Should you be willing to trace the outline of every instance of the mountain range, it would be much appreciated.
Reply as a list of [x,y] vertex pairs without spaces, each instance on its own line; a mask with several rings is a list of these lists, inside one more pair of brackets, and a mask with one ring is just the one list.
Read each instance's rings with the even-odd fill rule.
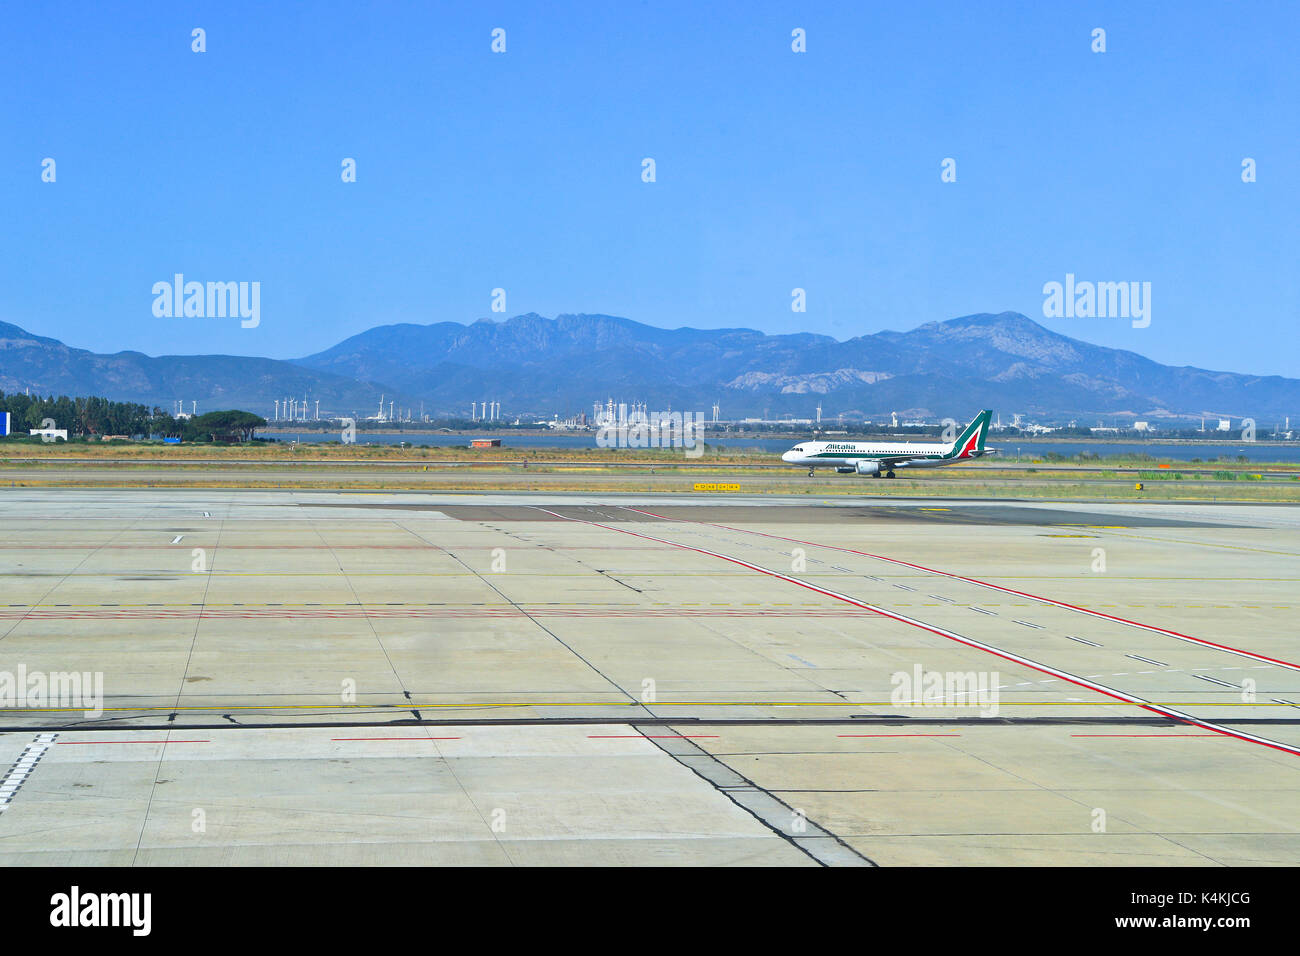
[[373,415],[380,398],[432,416],[470,416],[470,402],[498,401],[503,419],[569,416],[606,400],[647,402],[649,409],[708,410],[716,401],[723,417],[811,417],[820,403],[825,417],[967,416],[983,406],[1044,421],[1126,415],[1152,420],[1213,416],[1270,420],[1300,413],[1300,380],[1163,365],[1132,352],[1097,346],[1053,332],[1019,313],[977,314],[926,324],[907,332],[884,331],[843,341],[812,333],[770,335],[751,329],[663,329],[607,315],[516,316],[507,320],[376,326],[315,355],[289,360],[224,355],[150,356],[131,351],[97,355],[0,321],[0,391],[99,396],[172,408],[177,400],[196,401],[202,410],[236,407],[270,416],[276,399],[291,396],[319,402],[322,415]]

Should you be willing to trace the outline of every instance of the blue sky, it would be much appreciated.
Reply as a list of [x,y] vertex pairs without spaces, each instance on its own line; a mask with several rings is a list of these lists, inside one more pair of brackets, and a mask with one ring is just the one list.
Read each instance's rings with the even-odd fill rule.
[[[1296,4],[849,3],[244,4],[14,4],[0,39],[0,191],[0,319],[93,351],[212,352],[289,357],[312,353],[373,325],[489,317],[492,289],[505,288],[508,313],[604,312],[658,325],[820,332],[842,338],[983,311],[1017,310],[1061,332],[1172,363],[1300,377],[1300,134]],[[261,323],[255,330],[221,318],[155,318],[151,287],[179,272],[196,281],[260,281]],[[1081,280],[1151,282],[1151,326],[1139,330],[1122,318],[1044,319],[1042,286],[1069,273]],[[792,288],[807,289],[807,312],[790,311]],[[956,159],[957,182],[940,182],[941,160]],[[1241,182],[1242,158],[1257,161],[1258,182]],[[357,183],[340,181],[343,158],[357,160]],[[806,30],[807,53],[790,51],[793,28]],[[191,52],[192,28],[205,29],[207,52]],[[641,182],[642,158],[655,159],[657,182]],[[494,27],[506,29],[506,53],[490,51]],[[56,160],[56,182],[41,182],[43,158]],[[1106,29],[1106,53],[1091,52],[1095,27]]]

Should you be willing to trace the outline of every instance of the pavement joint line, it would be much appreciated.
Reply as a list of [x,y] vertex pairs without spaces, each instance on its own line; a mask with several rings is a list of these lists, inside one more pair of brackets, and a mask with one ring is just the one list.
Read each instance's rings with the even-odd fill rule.
[[[1094,683],[1051,666],[940,627],[911,618],[838,592],[831,591],[795,577],[771,570],[735,557],[653,536],[588,520],[569,517],[534,505],[540,510],[559,518],[663,543],[675,544],[682,549],[708,555],[837,599],[871,612],[918,628],[1042,672],[1052,673],[1059,678],[1114,698],[1124,700],[1142,707],[1164,713],[1177,719],[1229,736],[1300,757],[1300,747],[1241,732],[1232,731],[1187,713],[1168,710],[1129,693]],[[1243,652],[1252,657],[1300,670],[1300,666],[1291,665]],[[1190,639],[1198,643],[1211,643]],[[1152,630],[1148,625],[1138,625]]]
[[[381,721],[352,719],[320,721],[282,719],[278,722],[250,722],[182,725],[186,731],[229,731],[255,729],[333,729],[353,728],[379,730],[411,727],[472,726],[632,726],[679,727],[685,723],[695,727],[753,726],[758,727],[877,726],[919,727],[926,726],[1008,727],[1013,726],[1049,727],[1054,726],[1176,726],[1182,723],[1171,717],[1126,715],[1084,716],[1053,715],[1016,717],[1004,715],[994,717],[950,715],[942,717],[914,717],[895,714],[870,715],[856,714],[846,717],[667,716],[627,718],[623,716],[480,717],[464,716]],[[176,725],[131,723],[127,725],[82,725],[49,727],[17,726],[0,726],[0,733],[30,734],[35,731],[54,732],[73,730],[82,734],[180,730]],[[1223,722],[1235,725],[1300,726],[1300,717],[1234,717]],[[1300,704],[1278,700],[1293,708]]]
[[[50,596],[83,566],[89,561],[100,553],[110,542],[130,533],[145,519],[141,517],[137,517],[107,536],[105,541],[88,549],[89,553],[85,554],[70,571],[62,574],[54,574],[60,579],[44,591],[37,604]],[[18,628],[34,606],[30,606],[28,611],[3,633],[0,633],[0,642],[8,637]]]
[[[652,745],[708,783],[734,804],[747,812],[775,834],[823,866],[877,866],[875,862],[776,796],[689,739],[677,738],[645,737]],[[819,844],[805,845],[800,839],[809,836],[828,838],[825,847]],[[796,832],[788,832],[795,829],[796,821],[801,828]],[[781,824],[791,823],[789,828]]]
[[[166,756],[166,744],[158,751],[158,760],[154,768],[154,773],[139,830],[132,859],[132,866],[138,859],[145,833],[147,829],[154,799],[159,785],[163,763]],[[202,608],[191,634],[184,667],[168,721],[173,722],[178,713],[177,709],[184,695],[186,679],[189,674],[202,621]],[[203,576],[203,588],[199,603],[205,602],[211,588],[212,576],[206,572]],[[219,547],[227,516],[222,516],[218,521],[213,548]],[[210,571],[215,564],[216,556],[214,551],[212,563],[204,569]],[[210,512],[204,510],[203,517],[210,518]],[[228,506],[225,515],[229,514]]]
[[616,692],[626,696],[628,705],[645,708],[644,704],[606,674],[594,663],[577,650],[525,609],[520,603],[511,599],[487,576],[474,569],[461,558],[443,546],[427,540],[418,531],[401,524],[402,530],[414,537],[422,543],[436,548],[470,572],[481,582],[496,593],[529,620],[540,630],[610,685]]
[[1290,552],[1200,541],[1186,541],[1179,539],[1169,539],[1112,531],[1111,536],[1124,537],[1164,544],[1185,545],[1260,553],[1271,554],[1290,557],[1300,557],[1296,552]]
[[[729,531],[778,539],[840,552],[856,554],[931,573],[1001,592],[1027,598],[1062,609],[1071,610],[1200,645],[1300,671],[1300,664],[1279,660],[1156,626],[1126,619],[1096,611],[1082,605],[1076,605],[998,585],[977,579],[863,551],[749,530],[713,523],[674,518],[635,508],[624,508],[630,511],[674,522],[720,528]],[[637,535],[651,540],[668,541],[647,535]],[[1155,538],[1150,540],[1162,543],[1177,543]],[[1112,603],[1098,606],[1116,608]],[[1229,605],[1217,605],[1221,607],[1231,609]]]
[[[408,711],[413,706],[423,709],[446,708],[478,709],[483,708],[626,707],[647,706],[639,701],[496,701],[422,702],[413,697],[400,703],[384,704],[354,703],[309,703],[225,704],[168,706],[152,705],[104,707],[103,712],[126,713],[155,711],[176,712],[206,712],[240,710],[339,710]],[[819,701],[746,700],[736,701],[655,701],[653,707],[899,707],[895,701],[836,700]],[[1080,706],[1116,707],[1153,705],[1161,706],[1268,707],[1267,703],[1240,701],[1204,701],[1047,700],[1043,701],[1000,701],[999,706],[1053,707]],[[0,711],[14,714],[81,713],[85,708],[3,707]],[[972,704],[926,704],[929,708],[940,706],[979,708]],[[1017,686],[1056,681],[1052,678],[1043,681],[1029,682]],[[1088,678],[1108,676],[1097,674]],[[1235,690],[1241,689],[1236,685],[1230,685]]]

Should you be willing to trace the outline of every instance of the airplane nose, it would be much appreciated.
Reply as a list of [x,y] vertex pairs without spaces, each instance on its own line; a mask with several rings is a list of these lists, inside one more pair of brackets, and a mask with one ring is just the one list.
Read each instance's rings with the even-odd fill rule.
[[793,451],[788,451],[785,453],[783,453],[782,458],[783,461],[788,462],[792,461],[794,453]]

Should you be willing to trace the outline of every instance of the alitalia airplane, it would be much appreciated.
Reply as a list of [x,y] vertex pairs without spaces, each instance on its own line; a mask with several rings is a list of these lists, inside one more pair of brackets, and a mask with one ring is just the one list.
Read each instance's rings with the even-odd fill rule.
[[837,473],[896,478],[895,469],[908,468],[936,467],[974,460],[985,455],[996,453],[996,449],[985,449],[985,443],[992,411],[983,409],[952,443],[899,443],[806,441],[799,444],[782,455],[782,460],[790,464],[808,467],[810,477],[817,467],[834,467]]

